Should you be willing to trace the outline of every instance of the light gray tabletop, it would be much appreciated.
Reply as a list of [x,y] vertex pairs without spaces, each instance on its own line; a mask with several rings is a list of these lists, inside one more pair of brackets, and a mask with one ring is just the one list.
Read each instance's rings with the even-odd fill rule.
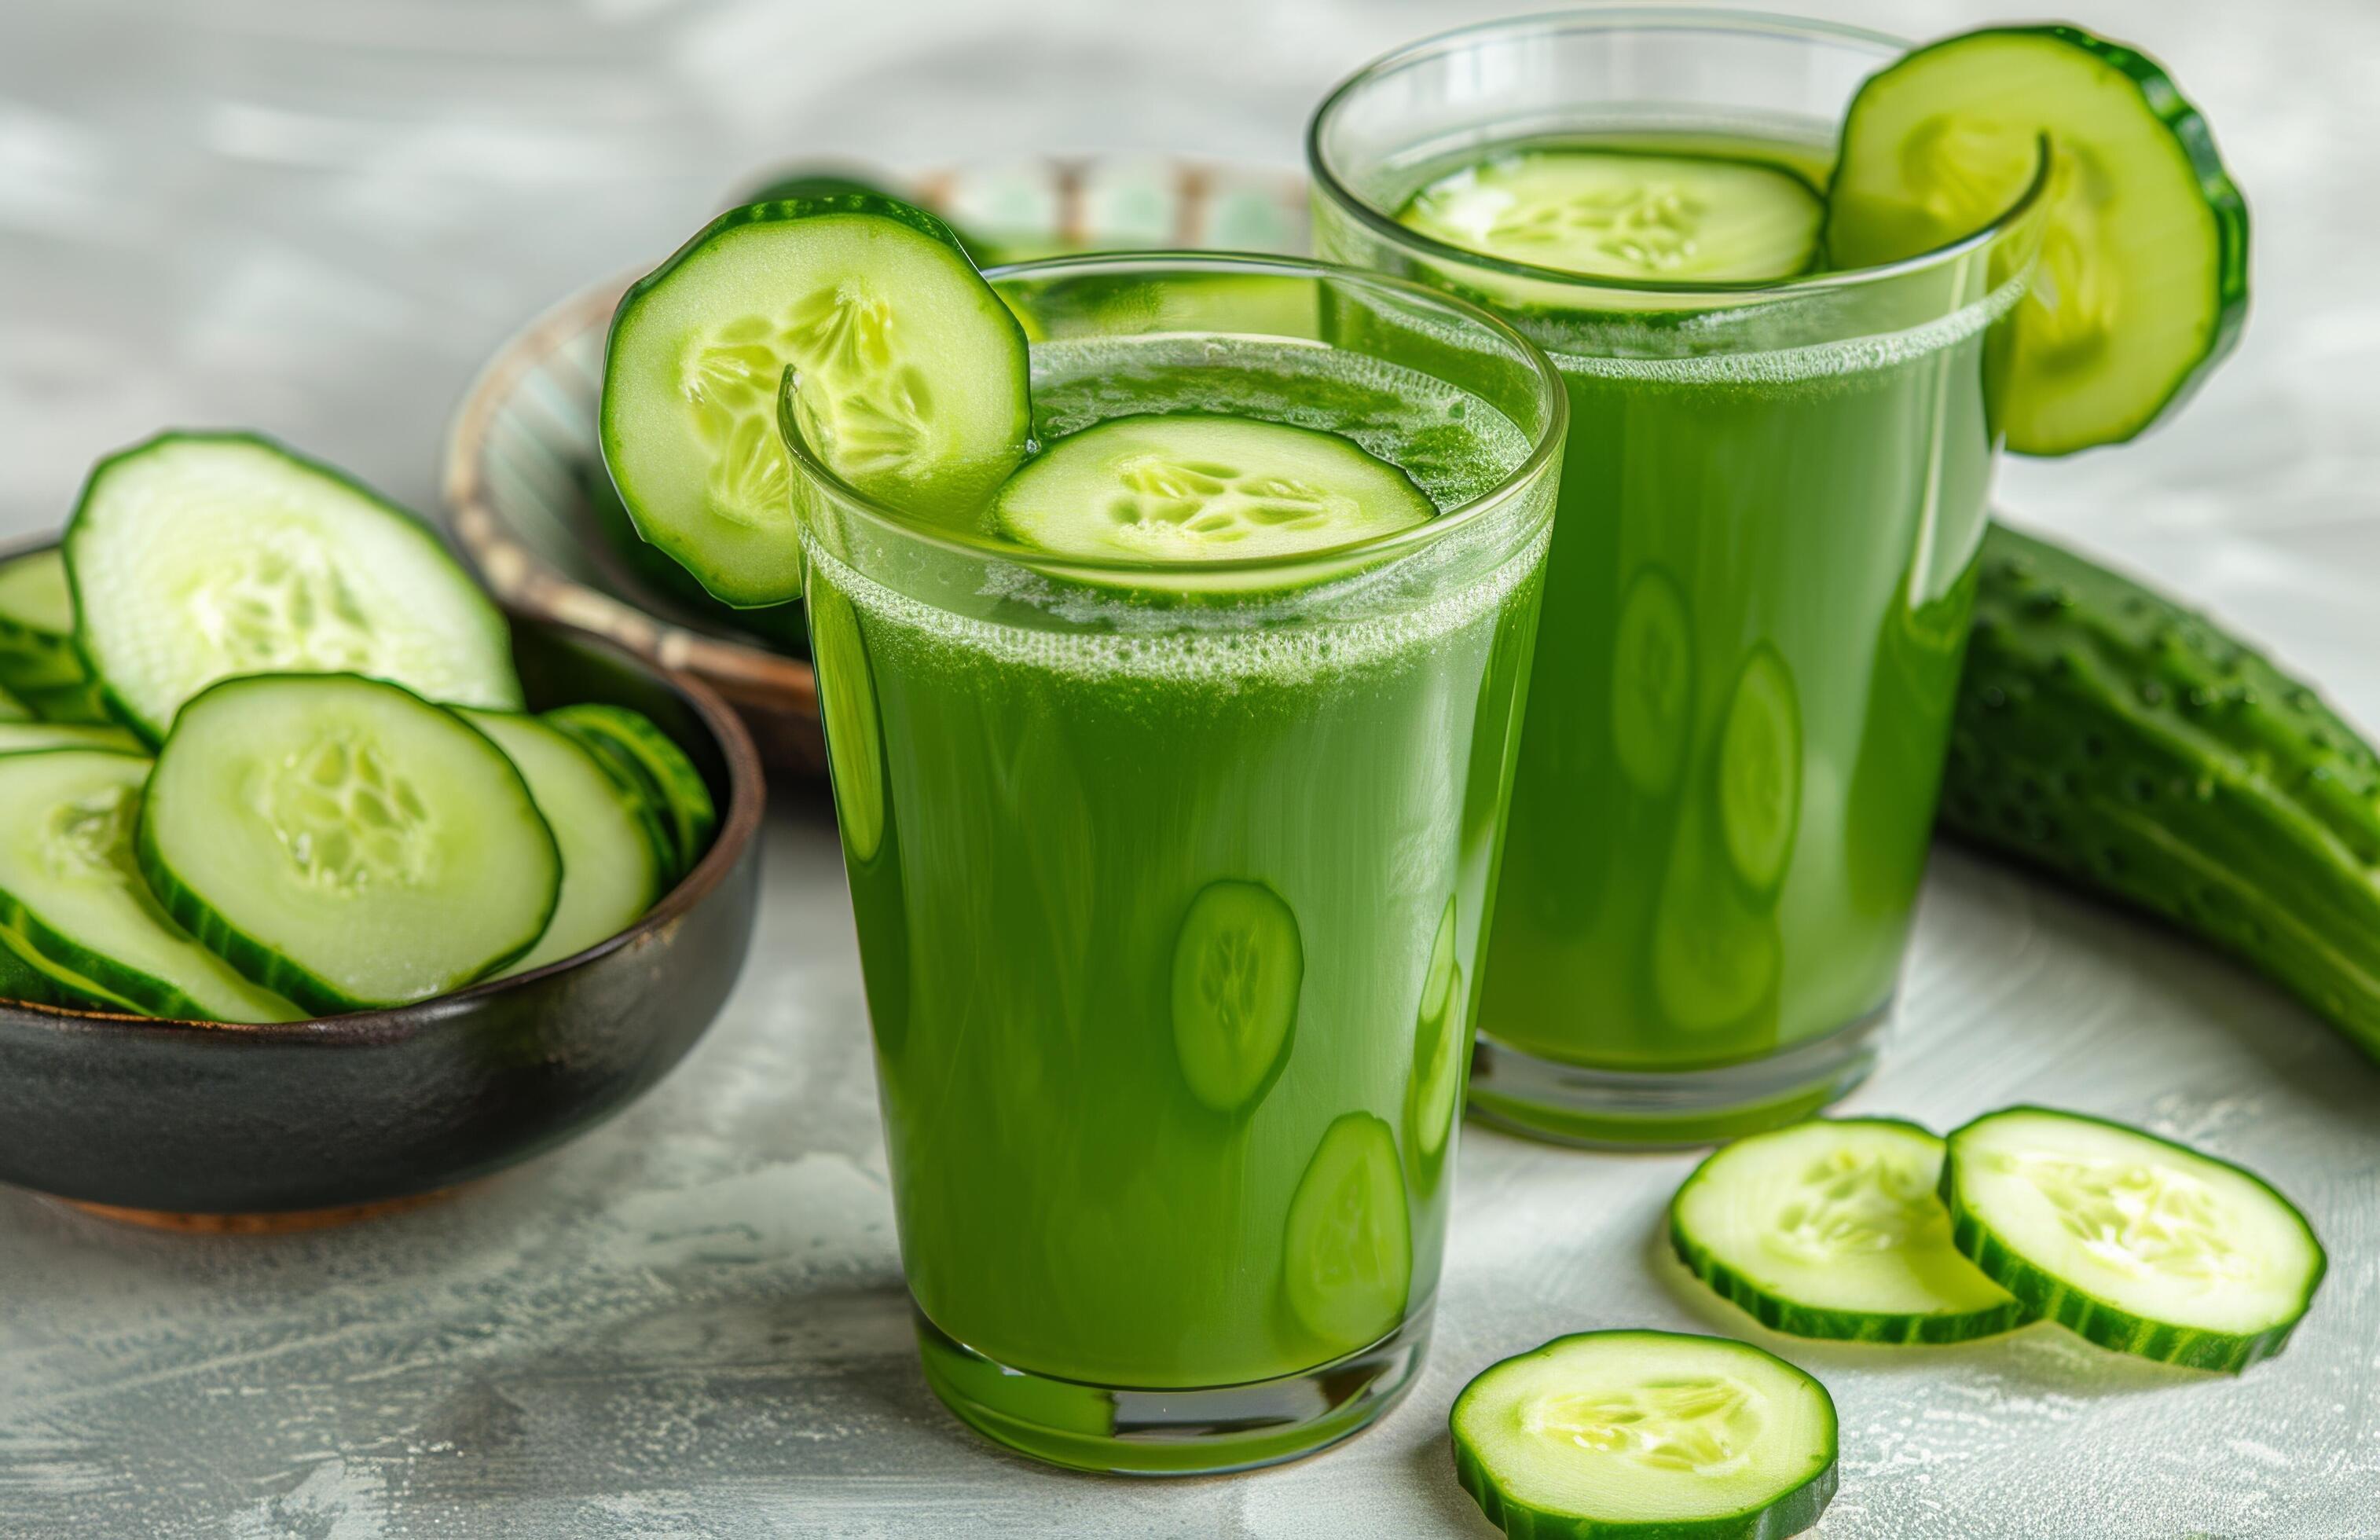
[[[2259,1168],[2305,1205],[2333,1250],[2335,1273],[2288,1355],[2234,1382],[2125,1363],[2045,1328],[1960,1351],[1833,1350],[1774,1340],[1682,1283],[1658,1240],[1661,1207],[1691,1158],[1583,1156],[1470,1131],[1431,1367],[1410,1401],[1373,1432],[1318,1460],[1248,1477],[1151,1485],[1058,1474],[996,1452],[942,1414],[917,1376],[891,1218],[849,915],[821,793],[785,788],[768,835],[768,892],[755,959],[729,1011],[688,1062],[641,1104],[579,1143],[447,1204],[350,1230],[274,1239],[184,1240],[118,1228],[0,1191],[0,1535],[271,1535],[1225,1534],[1485,1534],[1451,1477],[1442,1422],[1453,1391],[1483,1364],[1565,1330],[1636,1324],[1750,1334],[1820,1374],[1843,1413],[1842,1491],[1820,1531],[1838,1539],[2380,1535],[2380,1073],[2274,991],[2168,937],[1955,852],[1936,861],[1889,1063],[1851,1105],[1943,1124],[2029,1097],[2143,1122]],[[1495,8],[1465,0],[4,0],[0,32],[0,539],[53,526],[91,456],[169,422],[257,425],[428,506],[441,425],[477,362],[511,327],[561,293],[666,250],[750,169],[780,157],[840,152],[912,165],[1073,149],[1180,150],[1291,164],[1305,108],[1332,79],[1382,46]],[[2139,446],[2005,473],[2006,504],[2146,569],[2271,641],[2364,721],[2380,724],[2380,11],[2367,0],[2075,0],[2081,20],[2153,46],[2207,110],[2256,212],[2256,313],[2242,351],[2177,427]],[[1990,0],[1803,0],[1825,14],[1926,34],[1989,18]]]

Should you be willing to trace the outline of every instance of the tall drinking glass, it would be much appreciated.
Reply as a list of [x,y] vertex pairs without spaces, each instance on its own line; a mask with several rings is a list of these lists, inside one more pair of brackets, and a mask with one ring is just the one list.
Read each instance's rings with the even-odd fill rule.
[[[1365,68],[1321,104],[1308,136],[1319,252],[1481,299],[1551,354],[1570,390],[1572,427],[1512,812],[1512,851],[1493,920],[1471,1099],[1485,1115],[1545,1137],[1581,1143],[1695,1143],[1796,1119],[1840,1097],[1869,1070],[1894,998],[1936,804],[1999,433],[2000,355],[2039,242],[2039,184],[1987,230],[1893,266],[1746,283],[1621,282],[1486,256],[1419,233],[1402,219],[1420,189],[1524,148],[1584,144],[1779,165],[1823,188],[1848,99],[1904,45],[1878,34],[1788,18],[1665,8],[1576,11],[1475,28],[1412,45]],[[1648,186],[1611,239],[1692,247],[1708,201]],[[1613,209],[1580,207],[1578,222],[1616,218]]]
[[[873,1027],[896,1213],[928,1378],[959,1416],[997,1440],[1056,1463],[1120,1473],[1201,1473],[1288,1460],[1356,1431],[1394,1401],[1420,1363],[1439,1268],[1470,1024],[1560,466],[1567,403],[1544,357],[1500,322],[1439,291],[1306,262],[1180,255],[1027,263],[991,275],[1031,337],[1037,437],[1045,443],[1117,417],[1190,412],[1266,419],[1343,434],[1403,471],[1442,511],[1392,533],[1299,555],[1180,564],[1087,561],[905,517],[830,477],[790,439],[815,660]],[[1177,465],[1154,451],[1131,472],[1136,496],[1253,474],[1211,455]],[[1242,490],[1284,507],[1334,493],[1283,479]]]

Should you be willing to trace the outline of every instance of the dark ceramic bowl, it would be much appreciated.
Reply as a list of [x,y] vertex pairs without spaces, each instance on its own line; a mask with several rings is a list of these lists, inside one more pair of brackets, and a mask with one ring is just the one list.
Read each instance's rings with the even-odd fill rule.
[[723,813],[711,850],[636,928],[573,959],[407,1007],[277,1026],[176,1022],[0,1003],[0,1181],[154,1224],[208,1230],[298,1228],[395,1207],[489,1174],[560,1145],[621,1110],[675,1066],[720,1012],[747,956],[758,903],[758,842],[765,789],[756,748],[736,716],[703,684],[660,669],[600,638],[547,623],[516,624],[516,661],[532,707],[603,700],[643,710],[687,750]]

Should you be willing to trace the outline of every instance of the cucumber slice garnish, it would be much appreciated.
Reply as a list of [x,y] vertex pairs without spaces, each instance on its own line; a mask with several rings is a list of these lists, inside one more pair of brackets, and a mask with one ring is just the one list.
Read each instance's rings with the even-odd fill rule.
[[166,433],[100,462],[87,481],[64,542],[78,610],[78,643],[125,721],[150,742],[162,742],[183,704],[218,679],[256,673],[347,673],[393,681],[432,701],[516,710],[521,702],[504,619],[426,525],[338,473],[253,435]]
[[2016,1300],[1975,1268],[1952,1244],[1949,1215],[1937,1194],[1945,1142],[1915,1124],[1888,1118],[1811,1122],[1731,1142],[1706,1159],[1675,1194],[1670,1210],[1671,1243],[1689,1270],[1770,1328],[1803,1337],[1896,1343],[1950,1343],[2010,1330],[2026,1319]]
[[1631,782],[1646,796],[1664,796],[1674,783],[1689,741],[1694,681],[1694,643],[1685,601],[1674,579],[1662,568],[1646,565],[1635,575],[1623,600],[1615,636],[1611,691],[1612,732],[1617,758]]
[[719,600],[746,608],[783,602],[801,591],[786,452],[777,427],[779,385],[788,368],[795,371],[794,408],[806,447],[851,485],[923,517],[952,524],[969,519],[1022,458],[1029,428],[1027,343],[1010,310],[979,275],[951,229],[930,215],[887,197],[849,194],[753,203],[718,218],[624,297],[610,331],[601,414],[603,457],[640,533],[686,565]]
[[1172,1019],[1176,1053],[1185,1082],[1200,1103],[1218,1112],[1233,1113],[1263,1097],[1288,1061],[1303,977],[1304,955],[1299,926],[1289,905],[1268,886],[1255,882],[1223,879],[1209,883],[1194,897],[1178,928],[1171,976]]
[[1385,1122],[1366,1112],[1342,1114],[1327,1130],[1300,1181],[1289,1208],[1284,1247],[1284,1291],[1293,1315],[1314,1337],[1339,1352],[1351,1352],[1389,1335],[1402,1320],[1410,1289],[1412,1255],[1406,1192],[1392,1131]]
[[873,860],[882,844],[886,807],[885,764],[873,674],[853,607],[838,590],[820,586],[806,596],[833,794],[844,844],[853,863],[863,866]]
[[146,757],[107,751],[57,750],[0,757],[0,921],[63,971],[90,983],[93,994],[122,1000],[140,1013],[248,1024],[297,1020],[302,1013],[289,1002],[249,983],[169,917],[143,884],[134,858],[135,831],[142,817],[143,787],[152,771]]
[[1398,216],[1402,224],[1437,240],[1492,258],[1587,276],[1638,282],[1758,282],[1803,273],[1816,259],[1826,206],[1811,185],[1780,166],[1754,161],[1609,149],[1550,148],[1521,151],[1457,171],[1415,193]]
[[1406,528],[1436,517],[1438,508],[1402,471],[1333,433],[1252,418],[1183,413],[1119,417],[1060,439],[1002,486],[991,508],[997,529],[1018,543],[1054,554],[1097,560],[1176,564],[1251,560],[1327,550]]
[[555,911],[563,877],[559,849],[521,774],[495,744],[456,716],[394,685],[334,674],[244,677],[216,685],[184,709],[152,776],[138,837],[140,869],[169,913],[246,975],[322,1015],[408,1003],[464,987],[530,951]]
[[543,721],[584,745],[610,745],[618,751],[617,757],[602,757],[607,769],[624,760],[634,766],[643,778],[640,789],[650,787],[651,802],[669,837],[672,881],[691,870],[707,852],[717,827],[716,808],[706,781],[682,749],[650,719],[629,709],[608,704],[586,704],[560,708],[545,714]]
[[2041,1108],[2017,1107],[1985,1115],[1951,1133],[1941,1188],[1958,1247],[2035,1316],[2055,1320],[2102,1347],[2163,1362],[2233,1373],[2281,1351],[2325,1275],[2327,1258],[2304,1215],[2263,1180],[2239,1167],[2126,1125]]
[[1838,1425],[1834,1403],[1816,1379],[1761,1349],[1719,1338],[1624,1329],[1572,1335],[1494,1364],[1474,1378],[1456,1400],[1450,1418],[1458,1478],[1492,1523],[1526,1540],[1784,1540],[1814,1526],[1837,1489]]
[[12,721],[0,722],[0,755],[68,748],[100,749],[128,753],[145,753],[132,734],[116,727],[38,721]]
[[1803,761],[1802,732],[1798,696],[1791,671],[1774,649],[1764,643],[1753,649],[1739,671],[1721,734],[1716,780],[1721,837],[1734,873],[1758,903],[1772,899],[1790,862],[1798,828]]
[[2010,207],[2036,174],[2039,139],[2047,134],[2053,160],[2039,266],[2027,296],[2015,310],[2005,422],[2010,448],[2030,455],[2058,455],[2132,438],[2179,406],[2235,346],[2247,310],[2248,220],[2244,203],[2217,154],[2207,125],[2156,65],[2134,50],[2068,26],[1987,29],[1923,47],[1865,82],[1847,113],[1826,237],[1833,261],[1848,267],[1889,262],[1933,249],[1982,228]]
[[532,716],[465,710],[463,719],[494,742],[519,770],[555,839],[562,862],[562,886],[554,913],[536,945],[497,976],[511,976],[573,956],[631,927],[660,897],[666,873],[649,834],[645,810],[594,756],[572,737]]
[[1415,1052],[1406,1109],[1408,1147],[1413,1153],[1418,1176],[1434,1177],[1457,1117],[1465,1064],[1471,1045],[1457,947],[1457,904],[1451,894],[1434,939],[1418,1009]]
[[19,556],[0,564],[0,649],[36,647],[63,648],[70,645],[75,624],[75,610],[62,551],[55,548]]

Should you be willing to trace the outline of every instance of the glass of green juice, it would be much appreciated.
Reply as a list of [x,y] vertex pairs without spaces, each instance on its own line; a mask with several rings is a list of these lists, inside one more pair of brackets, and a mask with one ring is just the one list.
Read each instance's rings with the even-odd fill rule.
[[[1000,1442],[1061,1465],[1120,1473],[1196,1474],[1290,1460],[1355,1432],[1394,1402],[1420,1364],[1443,1247],[1463,1085],[1568,408],[1551,365],[1511,328],[1442,291],[1300,261],[1134,254],[1022,264],[989,275],[1030,338],[1034,451],[994,506],[1038,476],[1058,547],[1018,537],[1034,521],[951,525],[907,516],[832,478],[787,433],[823,720],[872,1025],[900,1239],[929,1381],[961,1418]],[[1099,553],[1099,521],[1207,520],[1228,503],[1266,555]],[[1290,552],[1261,534],[1278,526],[1360,532]],[[1285,461],[1240,432],[1249,423],[1289,426]],[[1103,459],[1058,453],[1097,432],[1124,447]]]
[[1415,44],[1368,66],[1323,102],[1308,134],[1318,253],[1477,298],[1548,350],[1568,385],[1572,424],[1511,812],[1512,849],[1492,919],[1470,1101],[1487,1118],[1543,1137],[1588,1145],[1699,1143],[1795,1120],[1841,1097],[1868,1073],[1892,1006],[1933,821],[1997,454],[2008,327],[2039,248],[2044,176],[1996,223],[1954,244],[1892,266],[1832,271],[1824,251],[1825,193],[1842,112],[1863,80],[1906,52],[1888,36],[1791,18],[1664,7],[1577,11],[1476,27]]

